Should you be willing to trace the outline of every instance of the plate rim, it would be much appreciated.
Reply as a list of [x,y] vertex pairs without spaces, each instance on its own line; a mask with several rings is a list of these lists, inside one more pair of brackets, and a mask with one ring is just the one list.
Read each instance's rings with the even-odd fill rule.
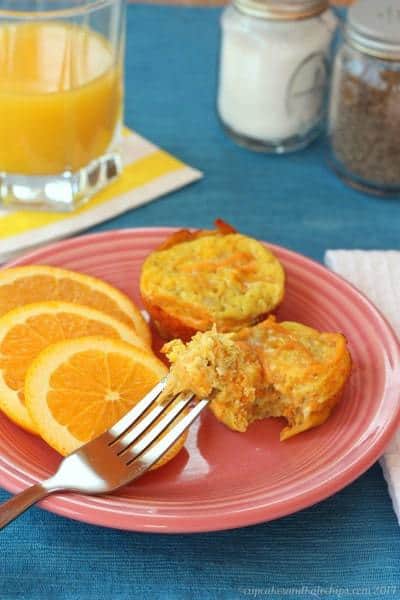
[[[50,512],[85,523],[124,530],[151,533],[196,533],[217,531],[249,526],[276,519],[302,510],[326,499],[344,488],[360,476],[379,459],[395,431],[400,426],[400,401],[396,410],[390,420],[385,423],[375,441],[350,465],[331,479],[327,479],[321,484],[292,497],[267,507],[260,505],[236,509],[228,513],[218,508],[215,515],[205,514],[195,517],[191,514],[181,515],[150,514],[140,515],[117,513],[102,508],[85,505],[74,505],[73,499],[76,494],[54,494],[37,505]],[[58,249],[67,249],[96,240],[129,237],[133,234],[156,235],[171,233],[183,227],[175,227],[151,226],[153,227],[122,228],[85,234],[47,244],[2,265],[1,270],[21,265],[27,261],[33,265],[35,258]],[[282,246],[260,240],[271,249],[295,260],[301,260],[303,265],[339,281],[353,292],[381,321],[392,347],[396,353],[396,364],[400,366],[400,342],[390,323],[378,308],[362,292],[340,275],[332,271],[319,262],[298,252]],[[4,465],[0,461],[0,484],[6,491],[17,493],[26,487],[26,483],[21,484],[21,478],[4,470]],[[400,390],[396,393],[391,388],[387,393],[400,397]],[[212,525],[209,518],[213,519]]]

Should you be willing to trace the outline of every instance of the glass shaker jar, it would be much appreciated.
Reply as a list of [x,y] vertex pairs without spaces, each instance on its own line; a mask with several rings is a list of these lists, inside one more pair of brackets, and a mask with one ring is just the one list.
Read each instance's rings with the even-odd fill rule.
[[335,60],[329,111],[330,163],[341,177],[350,184],[365,191],[383,195],[398,195],[400,191],[400,0],[361,0],[350,8],[344,30],[343,40]]
[[254,150],[278,153],[288,152],[305,147],[319,135],[324,117],[327,86],[328,64],[332,37],[336,26],[336,19],[329,6],[328,0],[233,0],[233,4],[225,9],[221,19],[222,32],[218,99],[218,114],[227,133],[240,144]]

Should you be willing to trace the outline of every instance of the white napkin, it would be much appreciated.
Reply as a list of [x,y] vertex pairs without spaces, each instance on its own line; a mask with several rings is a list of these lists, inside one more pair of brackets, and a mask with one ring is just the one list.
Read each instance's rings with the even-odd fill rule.
[[18,210],[14,211],[0,208],[0,263],[41,245],[72,235],[129,210],[138,207],[199,179],[203,173],[189,166],[137,134],[126,130],[122,145],[123,170],[120,177],[88,201],[84,206],[70,213],[33,212]]
[[[378,307],[388,320],[396,332],[400,337],[400,252],[394,251],[328,250],[325,255],[325,262],[328,267],[342,276],[364,293]],[[384,453],[380,461],[397,517],[400,524],[400,431],[398,431]],[[375,285],[378,280],[380,285]]]

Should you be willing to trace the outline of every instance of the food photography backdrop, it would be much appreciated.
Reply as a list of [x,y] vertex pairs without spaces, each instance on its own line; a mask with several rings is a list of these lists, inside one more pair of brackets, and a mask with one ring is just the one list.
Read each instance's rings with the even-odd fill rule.
[[[399,526],[379,463],[340,492],[314,506],[275,521],[229,531],[183,535],[145,534],[108,529],[63,518],[35,507],[1,533],[0,599],[103,599],[115,598],[229,600],[251,597],[294,600],[372,598],[400,599]],[[132,227],[171,226],[209,228],[219,216],[247,235],[278,244],[322,262],[327,249],[399,250],[400,200],[369,196],[347,186],[326,166],[326,142],[322,137],[305,150],[282,157],[253,153],[234,144],[223,132],[216,113],[216,102],[221,8],[207,2],[205,6],[129,4],[127,12],[125,125],[204,174],[203,179],[155,201],[90,228],[89,233]],[[8,492],[0,491],[1,502],[10,497]]]

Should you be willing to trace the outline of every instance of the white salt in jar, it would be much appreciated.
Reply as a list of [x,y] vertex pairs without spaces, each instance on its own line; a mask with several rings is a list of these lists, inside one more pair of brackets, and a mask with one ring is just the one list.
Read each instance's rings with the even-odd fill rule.
[[281,153],[303,148],[316,138],[321,131],[325,111],[331,41],[336,25],[336,19],[329,6],[328,0],[233,0],[233,4],[224,10],[221,23],[222,31],[218,100],[218,112],[225,129],[237,142],[251,149]]

